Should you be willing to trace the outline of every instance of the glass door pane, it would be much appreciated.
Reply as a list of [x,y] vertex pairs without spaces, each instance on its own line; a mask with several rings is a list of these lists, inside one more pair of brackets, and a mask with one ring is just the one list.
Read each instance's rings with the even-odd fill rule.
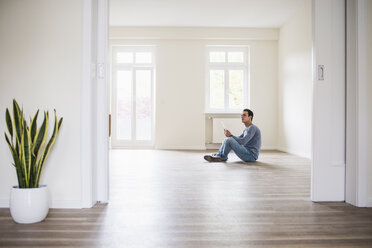
[[243,108],[244,104],[243,91],[243,70],[229,70],[229,108],[234,109],[239,109]]
[[224,87],[225,89],[224,82],[224,70],[210,70],[210,106],[211,108],[220,109],[218,108],[223,109],[224,107],[224,96],[225,92]]
[[152,70],[136,70],[136,130],[136,140],[151,140],[152,128],[152,98],[151,94],[152,90],[151,91],[152,83]]
[[116,138],[118,140],[132,140],[132,117],[131,119],[132,111],[132,71],[126,70],[127,71],[122,70],[117,72],[116,89],[117,89],[116,100],[117,101],[116,105],[117,109]]

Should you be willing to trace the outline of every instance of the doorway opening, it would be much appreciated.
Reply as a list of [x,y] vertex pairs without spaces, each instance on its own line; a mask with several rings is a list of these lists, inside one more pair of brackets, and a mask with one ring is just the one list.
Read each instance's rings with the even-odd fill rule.
[[154,47],[112,46],[111,75],[111,84],[112,88],[110,101],[111,105],[112,127],[111,148],[151,148],[154,143],[154,96],[155,68]]
[[[193,36],[188,33],[189,32],[184,30],[180,33],[172,33],[171,31],[175,31],[172,29],[167,35],[168,35],[168,39],[182,39],[182,37],[188,37]],[[130,29],[130,28],[126,31],[130,30],[131,34],[137,34],[137,36],[133,36],[131,37],[127,36],[128,39],[134,40],[139,39],[145,37],[146,40],[146,38],[141,31],[141,28],[139,28],[140,30],[134,30],[134,28]],[[206,30],[204,29],[205,32],[199,32],[199,35],[197,39],[201,40],[205,40],[207,36],[208,35],[203,35],[205,34]],[[178,50],[178,52],[183,52],[182,55],[185,56],[186,59],[188,57],[184,55],[188,55],[187,52],[181,51],[183,50]],[[221,35],[223,36],[219,37],[222,41],[225,40],[221,38],[225,38],[226,41],[226,36]],[[136,133],[136,130],[130,130],[131,134]],[[344,167],[344,164],[340,164],[339,168]],[[183,88],[181,89],[174,87],[175,88],[178,90],[182,91]],[[164,100],[164,105],[166,105],[167,101]],[[241,33],[239,37],[243,37],[243,35]],[[155,36],[151,36],[151,37],[153,40]],[[236,40],[238,39],[236,37],[232,37]],[[190,137],[185,136],[185,140],[186,139]],[[180,147],[175,145],[176,146],[173,147],[178,148]],[[264,66],[260,67],[263,68],[267,68]],[[165,128],[163,129],[169,131],[167,130],[169,129]],[[173,46],[172,49],[176,50]],[[195,73],[198,73],[198,71],[195,71]],[[133,38],[133,37],[137,37],[138,38]],[[181,44],[181,42],[177,43],[180,44]],[[151,39],[149,38],[147,37],[147,39]],[[172,96],[171,94],[168,95]],[[133,114],[134,112],[130,113]],[[134,77],[133,74],[132,77]],[[184,85],[181,86],[184,87]],[[160,30],[159,28],[158,31]],[[133,118],[135,117],[130,117]]]

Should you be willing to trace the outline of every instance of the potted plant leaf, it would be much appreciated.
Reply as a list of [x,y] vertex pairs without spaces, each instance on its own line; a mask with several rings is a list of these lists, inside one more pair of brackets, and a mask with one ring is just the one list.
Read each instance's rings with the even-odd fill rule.
[[8,133],[4,133],[13,158],[13,164],[16,170],[18,182],[18,186],[13,186],[11,190],[10,201],[10,212],[14,221],[18,223],[35,223],[44,220],[48,213],[49,209],[49,205],[48,194],[46,185],[39,185],[40,176],[46,159],[52,147],[55,142],[62,123],[63,117],[58,120],[55,109],[54,111],[55,119],[53,132],[49,140],[47,136],[49,121],[49,113],[44,111],[44,116],[43,121],[40,127],[37,126],[37,121],[39,109],[28,124],[25,118],[23,111],[15,100],[13,100],[13,111],[11,117],[10,110],[6,109],[5,117]]

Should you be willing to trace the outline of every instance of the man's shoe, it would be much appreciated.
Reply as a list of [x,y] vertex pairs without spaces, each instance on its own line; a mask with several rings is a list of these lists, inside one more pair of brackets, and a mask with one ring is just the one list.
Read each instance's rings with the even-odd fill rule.
[[205,155],[204,158],[206,161],[211,162],[225,162],[227,159],[228,158],[224,159],[220,157],[215,154],[211,155]]

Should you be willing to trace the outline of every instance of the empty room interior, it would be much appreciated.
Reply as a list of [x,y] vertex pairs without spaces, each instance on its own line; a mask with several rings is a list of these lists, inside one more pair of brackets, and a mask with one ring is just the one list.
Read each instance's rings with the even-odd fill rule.
[[[46,1],[0,0],[0,112],[0,129],[6,136],[0,144],[0,247],[312,247],[370,247],[372,242],[372,133],[368,128],[372,123],[372,48],[372,2],[368,0],[246,0],[190,1],[114,0]],[[43,165],[38,188],[47,185],[47,215],[40,221],[24,224],[15,218],[13,188],[22,188],[13,145],[13,131],[9,126],[9,119],[14,120],[14,140],[17,150],[28,141],[38,140],[39,128],[33,138],[32,117],[39,109],[38,125],[42,125],[45,111],[50,111],[48,137],[58,128],[58,135]],[[260,130],[259,156],[247,163],[233,147],[226,160],[221,154],[211,162],[203,156],[218,153],[221,145],[248,134],[251,123]],[[26,137],[18,140],[16,112],[7,115],[6,110],[14,111],[13,98],[17,100],[30,127],[24,129]],[[53,109],[64,120],[60,127],[55,124]],[[26,155],[20,153],[21,159],[27,161]]]

